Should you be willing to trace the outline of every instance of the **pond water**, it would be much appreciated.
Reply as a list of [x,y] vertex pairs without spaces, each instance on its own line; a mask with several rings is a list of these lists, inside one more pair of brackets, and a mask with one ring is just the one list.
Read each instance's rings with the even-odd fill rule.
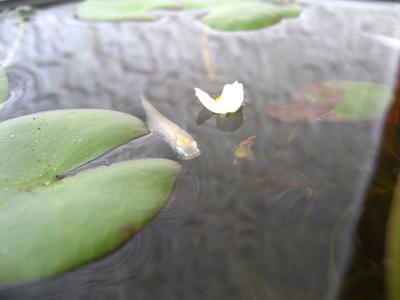
[[[382,119],[353,122],[284,122],[270,117],[263,112],[272,106],[287,104],[298,87],[323,80],[367,81],[393,87],[400,47],[382,42],[377,36],[399,39],[399,4],[319,3],[307,1],[299,18],[282,21],[277,25],[257,31],[228,33],[211,30],[199,22],[202,11],[157,13],[157,21],[150,22],[90,23],[73,18],[77,3],[56,5],[36,10],[27,23],[21,44],[7,72],[13,101],[0,112],[0,121],[38,111],[68,108],[103,108],[126,112],[145,120],[145,115],[140,103],[141,90],[159,111],[194,137],[202,153],[198,158],[181,162],[183,172],[170,202],[155,220],[122,248],[102,259],[51,279],[26,284],[0,287],[0,299],[336,299],[350,263],[356,225],[373,171],[383,125]],[[217,97],[223,85],[236,80],[244,83],[245,105],[233,120],[205,114],[192,89],[198,87]],[[176,160],[176,155],[159,134],[153,133],[122,146],[89,166],[142,157],[162,157]],[[5,14],[0,27],[0,54],[4,57],[18,32],[18,25]],[[254,159],[237,158],[234,151],[239,144],[252,136]]]

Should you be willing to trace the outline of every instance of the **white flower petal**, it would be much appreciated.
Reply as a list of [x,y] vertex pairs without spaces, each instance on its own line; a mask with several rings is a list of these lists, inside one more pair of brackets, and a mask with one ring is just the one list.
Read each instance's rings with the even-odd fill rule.
[[236,81],[231,84],[226,84],[222,90],[221,98],[220,96],[217,101],[212,98],[205,92],[198,88],[194,89],[197,97],[206,108],[214,113],[221,114],[231,113],[235,112],[239,109],[243,102],[244,97],[243,90],[243,84],[240,83]]
[[209,94],[198,88],[193,88],[195,89],[195,93],[197,97],[204,106],[209,110],[216,113],[220,113],[219,110],[219,103],[209,96]]
[[232,84],[226,84],[223,89],[220,102],[222,102],[223,105],[227,113],[228,112],[235,112],[239,109],[243,102],[244,99],[243,84],[236,81]]
[[205,92],[200,89],[195,88],[196,95],[205,107],[209,110],[215,113],[223,114],[236,112],[239,109],[243,102],[244,99],[243,84],[236,81],[232,84],[226,84],[223,89],[221,96],[217,99],[220,99],[217,101],[213,99]]

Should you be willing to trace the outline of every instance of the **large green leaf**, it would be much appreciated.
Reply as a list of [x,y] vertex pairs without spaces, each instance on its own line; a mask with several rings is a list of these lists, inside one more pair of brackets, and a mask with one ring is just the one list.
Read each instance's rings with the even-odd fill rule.
[[1,107],[1,103],[5,101],[7,99],[8,95],[8,81],[7,76],[5,72],[5,69],[1,68],[0,69],[0,109]]
[[277,5],[268,3],[264,3],[256,1],[248,1],[212,9],[210,13],[203,18],[202,22],[217,30],[231,31],[246,30],[251,30],[258,29],[276,24],[284,17],[293,17],[299,15],[301,11],[301,6],[297,4]]
[[46,186],[35,187],[33,191],[20,192],[0,206],[0,281],[5,282],[33,279],[50,276],[100,257],[116,249],[146,225],[162,208],[168,199],[174,186],[180,167],[176,162],[162,159],[148,159],[146,160],[131,161],[85,171]]
[[176,9],[180,7],[175,1],[171,0],[87,0],[79,5],[77,12],[78,18],[94,21],[110,21],[133,20],[150,20],[154,18],[147,12],[156,9]]
[[148,133],[147,128],[142,121],[130,115],[112,111],[83,109],[81,110],[62,110],[33,114],[13,119],[0,123],[0,282],[8,282],[33,279],[50,276],[103,256],[120,246],[130,237],[141,229],[158,213],[170,196],[180,168],[179,164],[172,161],[157,159],[130,161],[84,171],[69,177],[59,176],[103,154],[108,151],[133,139]]
[[21,117],[0,123],[0,203],[13,197],[15,193],[27,190],[33,190],[42,185],[56,182],[55,176],[60,175],[97,157],[112,149],[148,132],[147,128],[141,120],[127,114],[111,111],[82,109],[84,110],[63,110],[40,113]]

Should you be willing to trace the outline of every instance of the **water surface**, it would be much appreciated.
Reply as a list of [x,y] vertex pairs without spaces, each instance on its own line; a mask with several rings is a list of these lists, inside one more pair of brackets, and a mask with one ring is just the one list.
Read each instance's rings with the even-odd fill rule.
[[[8,71],[10,82],[22,82],[24,94],[0,112],[1,121],[17,116],[46,110],[68,108],[104,108],[127,112],[144,119],[139,97],[142,89],[160,112],[186,130],[196,139],[202,154],[197,159],[181,162],[184,170],[172,199],[162,213],[144,230],[119,250],[103,259],[51,279],[23,285],[0,287],[0,299],[48,298],[64,299],[335,299],[348,265],[356,222],[365,197],[365,191],[372,173],[380,139],[382,120],[326,123],[318,122],[288,123],[270,118],[262,111],[269,107],[288,103],[295,90],[302,85],[323,80],[366,81],[393,87],[399,50],[371,38],[369,33],[400,38],[398,27],[399,13],[390,5],[344,5],[307,3],[300,17],[257,31],[229,33],[217,32],[202,25],[198,20],[203,12],[179,12],[159,13],[155,22],[90,23],[74,19],[75,3],[38,9],[28,23],[20,46]],[[198,87],[218,97],[223,85],[236,80],[243,82],[245,89],[245,104],[236,122],[212,117],[201,118],[202,105],[195,97],[193,88]],[[158,134],[151,134],[126,145],[94,163],[99,164],[141,157],[161,157],[177,159],[174,153]],[[17,33],[18,26],[7,18],[0,25],[0,53],[3,58]],[[250,136],[255,136],[253,148],[254,160],[235,159],[234,148]]]

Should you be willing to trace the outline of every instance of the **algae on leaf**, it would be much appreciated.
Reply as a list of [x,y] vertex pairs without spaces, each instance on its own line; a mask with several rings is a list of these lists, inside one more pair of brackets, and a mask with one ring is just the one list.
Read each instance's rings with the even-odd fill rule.
[[149,159],[123,162],[82,171],[74,176],[62,176],[67,172],[90,161],[112,149],[148,133],[148,129],[142,121],[130,115],[113,111],[89,109],[52,111],[24,116],[0,123],[0,282],[5,283],[49,277],[101,257],[119,247],[152,220],[164,206],[171,194],[181,166],[175,162],[163,159]]

